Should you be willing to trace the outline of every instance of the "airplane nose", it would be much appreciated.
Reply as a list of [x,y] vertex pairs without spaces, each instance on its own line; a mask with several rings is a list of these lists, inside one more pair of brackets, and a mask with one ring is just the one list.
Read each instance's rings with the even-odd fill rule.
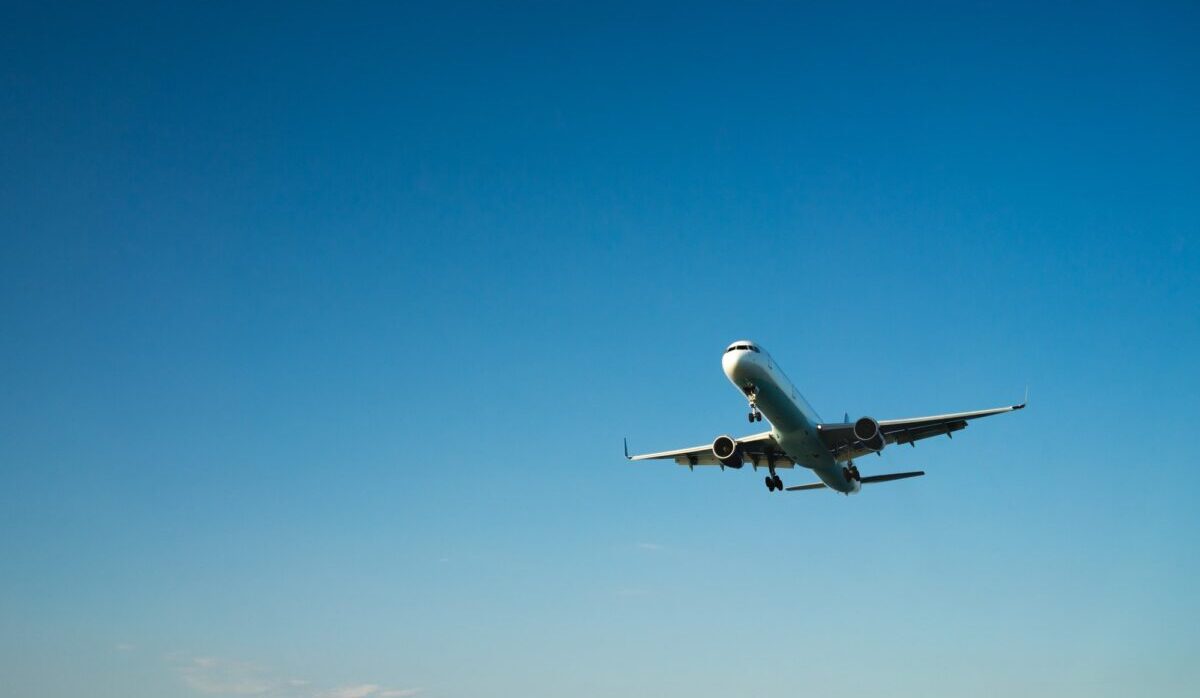
[[732,351],[724,354],[722,361],[723,369],[728,379],[738,385],[743,377],[744,379],[749,361],[749,352],[743,351]]

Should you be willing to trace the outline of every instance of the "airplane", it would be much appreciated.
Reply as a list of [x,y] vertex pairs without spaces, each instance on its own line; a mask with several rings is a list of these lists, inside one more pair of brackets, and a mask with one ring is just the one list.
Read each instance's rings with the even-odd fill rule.
[[[944,435],[952,439],[952,433],[965,428],[969,420],[1022,409],[1028,402],[1028,393],[1021,404],[981,410],[904,419],[878,420],[865,415],[850,423],[848,415],[839,423],[822,423],[817,414],[762,346],[750,340],[739,340],[730,345],[722,355],[722,366],[725,374],[749,402],[748,420],[753,423],[767,418],[771,430],[738,438],[720,435],[712,443],[694,447],[630,456],[626,439],[625,456],[630,461],[668,459],[691,468],[701,465],[740,469],[748,462],[756,469],[766,467],[769,473],[764,480],[769,492],[828,489],[848,495],[859,492],[863,485],[923,476],[924,471],[862,476],[854,462],[855,458],[872,453],[880,455],[887,444],[908,444],[914,448],[917,440]],[[798,466],[812,470],[820,482],[785,487],[776,470]]]

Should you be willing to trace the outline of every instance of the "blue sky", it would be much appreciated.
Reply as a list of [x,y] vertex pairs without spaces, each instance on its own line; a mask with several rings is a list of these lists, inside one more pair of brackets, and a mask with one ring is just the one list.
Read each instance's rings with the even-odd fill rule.
[[[45,696],[366,698],[504,696],[1066,696],[1191,695],[1199,679],[1200,477],[1194,450],[1200,347],[1200,63],[1195,6],[1115,4],[750,5],[628,4],[252,6],[232,2],[111,7],[9,3],[0,12],[0,396],[0,694]],[[720,350],[742,336],[766,345],[822,415],[908,416],[1013,403],[1031,386],[1031,409],[862,462],[864,473],[925,469],[929,476],[843,498],[824,492],[768,495],[758,475],[623,461],[622,436],[640,451],[689,445],[747,429],[744,403],[719,370]]]

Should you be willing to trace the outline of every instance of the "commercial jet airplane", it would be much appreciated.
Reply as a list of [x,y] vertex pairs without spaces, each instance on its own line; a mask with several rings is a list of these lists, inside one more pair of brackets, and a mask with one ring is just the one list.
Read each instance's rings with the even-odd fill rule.
[[[749,422],[761,421],[765,415],[772,428],[768,431],[735,439],[727,435],[719,436],[709,445],[631,456],[626,445],[625,457],[630,460],[670,459],[683,466],[718,465],[722,468],[741,468],[745,463],[769,469],[765,481],[769,491],[784,490],[793,491],[827,488],[846,494],[857,493],[862,485],[922,476],[923,471],[861,476],[853,459],[866,454],[880,453],[887,444],[908,444],[915,447],[916,440],[951,434],[966,427],[969,420],[1024,408],[1028,398],[1020,404],[989,409],[905,419],[877,420],[866,415],[851,423],[847,416],[839,423],[824,423],[767,352],[754,342],[743,339],[730,345],[724,352],[722,364],[726,376],[749,401]],[[821,482],[785,487],[776,470],[798,465],[812,470]]]

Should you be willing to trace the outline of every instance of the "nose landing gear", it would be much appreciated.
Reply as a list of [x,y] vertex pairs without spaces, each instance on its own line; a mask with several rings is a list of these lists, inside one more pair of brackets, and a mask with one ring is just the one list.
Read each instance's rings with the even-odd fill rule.
[[861,482],[861,476],[857,468],[853,462],[848,462],[846,466],[843,467],[843,475],[847,481],[857,481]]
[[762,415],[756,404],[757,388],[752,383],[742,387],[742,389],[749,401],[749,405],[748,422],[762,421]]

